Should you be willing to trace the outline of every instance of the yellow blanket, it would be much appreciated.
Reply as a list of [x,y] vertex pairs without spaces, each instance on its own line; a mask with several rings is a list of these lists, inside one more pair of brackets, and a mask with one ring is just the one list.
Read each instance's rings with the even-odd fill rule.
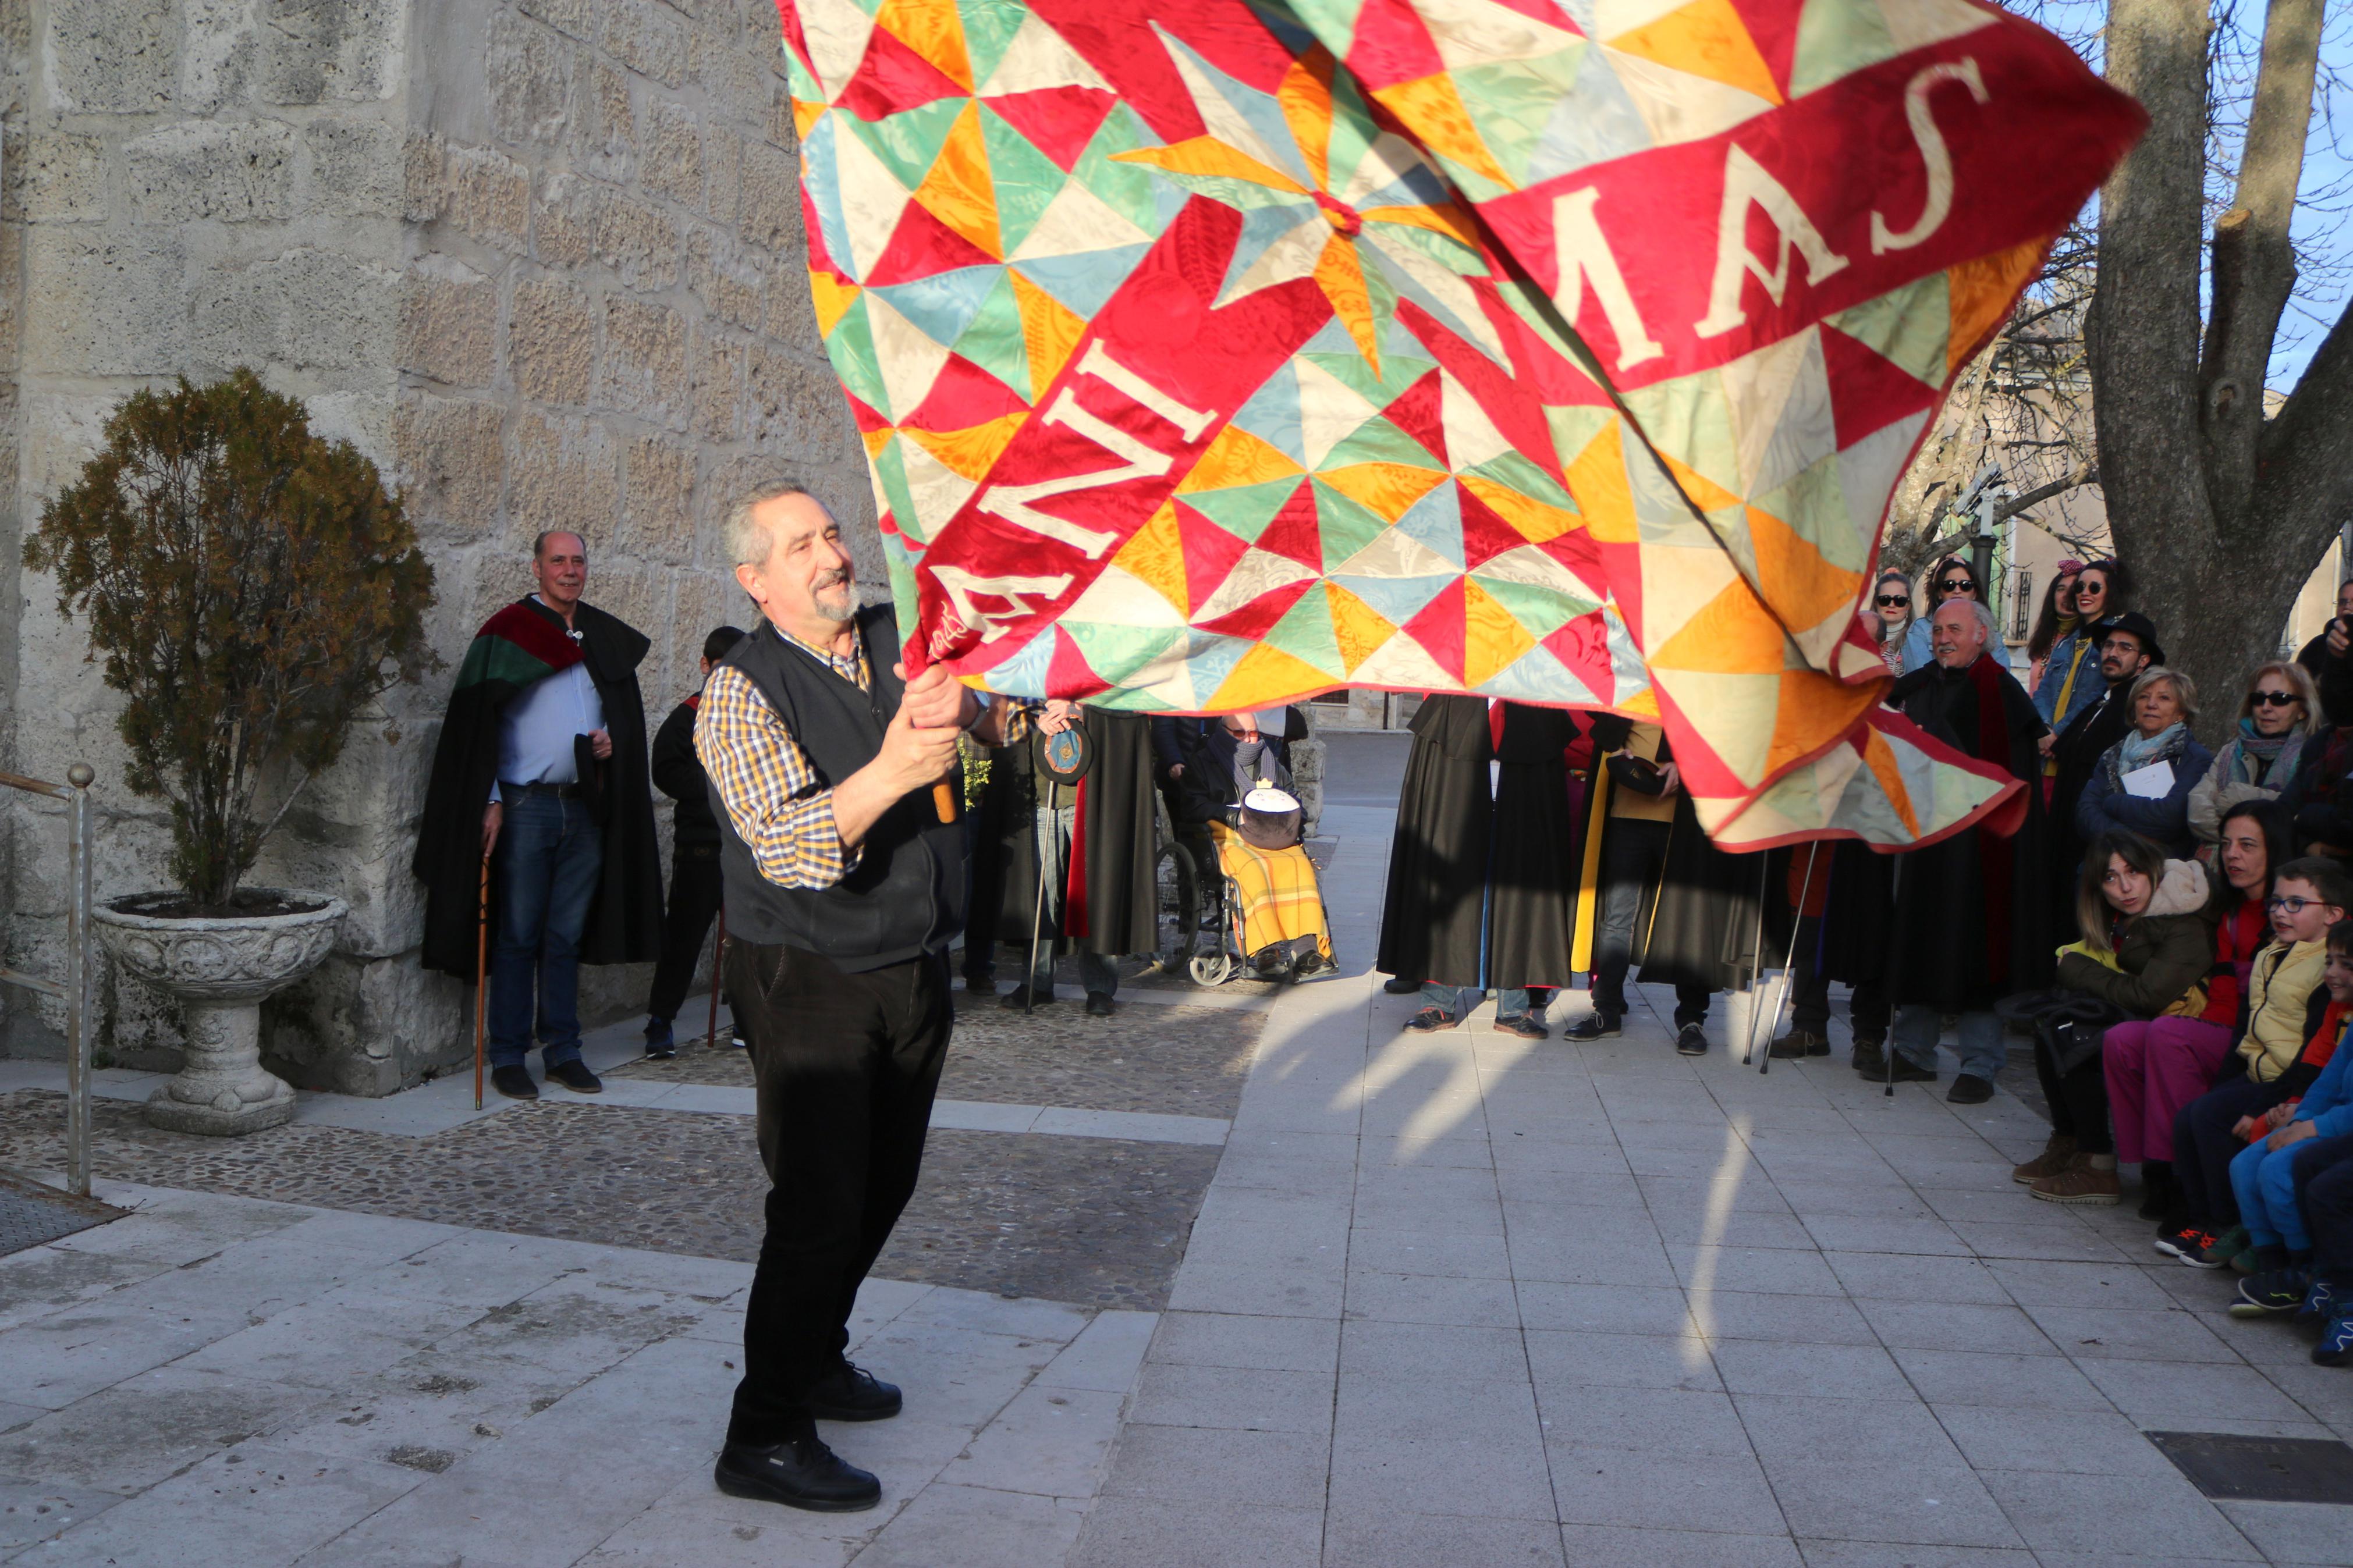
[[1236,888],[1243,917],[1243,950],[1249,957],[1277,944],[1312,936],[1325,961],[1334,957],[1314,867],[1303,847],[1267,851],[1250,846],[1227,823],[1213,820],[1208,826],[1217,847],[1221,870]]

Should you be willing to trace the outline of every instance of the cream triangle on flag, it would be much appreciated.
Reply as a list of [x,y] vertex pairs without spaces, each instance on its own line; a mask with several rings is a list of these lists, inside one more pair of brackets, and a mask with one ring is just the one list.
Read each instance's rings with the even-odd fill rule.
[[1734,429],[1736,458],[1743,492],[1750,498],[1771,492],[1837,450],[1836,431],[1818,328],[1811,326],[1718,367]]
[[1706,731],[1709,746],[1746,788],[1752,788],[1764,775],[1774,739],[1782,676],[1778,670],[1762,674],[1676,669],[1652,666],[1651,675],[1664,696],[1683,712],[1739,717],[1739,721],[1711,724]]
[[1057,617],[1062,622],[1134,626],[1182,626],[1187,623],[1181,607],[1171,603],[1157,588],[1116,564],[1107,565],[1079,598]]
[[1357,160],[1342,186],[1335,194],[1337,200],[1352,207],[1364,205],[1367,197],[1419,172],[1426,172],[1435,183],[1440,177],[1436,169],[1411,144],[1392,132],[1382,131]]
[[1264,595],[1319,574],[1295,561],[1252,546],[1239,558],[1212,593],[1193,610],[1190,619],[1194,625],[1204,624],[1240,609]]
[[978,92],[984,98],[1059,88],[1082,88],[1109,90],[1107,82],[1035,11],[1025,14],[1015,34]]
[[1262,289],[1313,275],[1327,246],[1335,240],[1334,231],[1317,208],[1301,205],[1307,216],[1268,245],[1216,300],[1214,307],[1221,310],[1238,299]]
[[1831,666],[1832,672],[1842,679],[1852,679],[1861,677],[1886,674],[1885,661],[1876,653],[1842,642],[1837,646]]
[[1461,686],[1461,672],[1449,670],[1433,658],[1410,635],[1398,630],[1351,673],[1351,682],[1356,686],[1408,690],[1453,689]]
[[1624,34],[1647,26],[1689,4],[1692,0],[1595,0],[1593,6],[1593,37],[1604,44]]
[[1461,575],[1461,569],[1403,531],[1394,527],[1384,530],[1330,573],[1333,577],[1350,576],[1378,579],[1454,577]]
[[899,449],[909,494],[926,538],[956,514],[979,485],[949,468],[934,456],[902,432],[899,439]]
[[836,124],[833,136],[835,192],[847,229],[855,281],[862,283],[891,242],[911,197],[911,193],[844,121]]
[[1008,260],[1019,263],[1150,243],[1151,237],[1096,195],[1076,178],[1066,181]]
[[872,16],[851,0],[797,0],[796,6],[807,52],[827,100],[830,102],[843,91],[862,62],[875,25]]
[[1514,450],[1472,395],[1451,374],[1440,371],[1441,420],[1449,463],[1458,473]]
[[1742,89],[1604,46],[1603,54],[1657,145],[1663,146],[1715,136],[1774,109],[1768,100]]
[[1741,580],[1735,561],[1709,539],[1686,547],[1645,542],[1641,552],[1641,641],[1654,655],[1733,583]]
[[1919,48],[1994,25],[1999,16],[1967,0],[1875,0],[1898,52]]
[[1478,579],[1512,583],[1557,593],[1580,606],[1575,613],[1583,613],[1599,601],[1593,586],[1580,579],[1555,556],[1535,544],[1526,544],[1504,552],[1480,564],[1472,574]]
[[1380,413],[1359,393],[1304,356],[1291,360],[1298,392],[1302,438],[1308,469],[1320,467],[1332,449]]
[[1583,41],[1573,32],[1548,25],[1518,10],[1487,0],[1443,0],[1443,4],[1425,4],[1417,7],[1441,59],[1451,71],[1510,60],[1539,58],[1577,47]]
[[892,407],[882,411],[892,424],[902,423],[924,401],[951,353],[889,304],[876,290],[867,290],[857,302],[866,310],[878,368]]

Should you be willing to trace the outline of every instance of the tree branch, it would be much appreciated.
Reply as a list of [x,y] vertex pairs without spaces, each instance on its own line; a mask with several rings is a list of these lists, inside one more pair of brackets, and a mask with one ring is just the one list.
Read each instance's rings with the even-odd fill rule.
[[2096,465],[2087,462],[2080,464],[2064,476],[2007,500],[1994,509],[1992,521],[1999,523],[2047,500],[2085,485],[2099,482]]
[[2310,546],[2316,556],[2330,532],[2353,517],[2353,301],[2348,301],[2292,394],[2262,435],[2256,488],[2248,515],[2253,525]]

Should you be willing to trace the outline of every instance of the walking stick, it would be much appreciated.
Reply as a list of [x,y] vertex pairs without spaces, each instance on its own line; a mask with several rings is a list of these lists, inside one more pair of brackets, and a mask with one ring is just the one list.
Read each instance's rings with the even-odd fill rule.
[[484,1089],[485,1015],[488,931],[487,906],[490,883],[491,856],[487,851],[482,858],[478,908],[478,955],[474,1027],[474,1083],[477,1111],[483,1109]]
[[[1759,851],[1759,894],[1752,951],[1750,982],[1752,992],[1762,984],[1761,970],[1763,909],[1768,883],[1769,859],[1763,851]],[[1748,1065],[1754,1055],[1758,997],[1753,1001],[1747,1024],[1742,1066]]]
[[1767,1032],[1767,1047],[1764,1063],[1760,1068],[1760,1075],[1769,1072],[1771,1037],[1778,1029],[1783,1010],[1788,1005],[1793,986],[1794,952],[1804,909],[1810,896],[1810,885],[1815,868],[1819,844],[1818,840],[1810,844],[1800,896],[1792,917],[1792,929],[1783,967],[1783,991],[1775,1006],[1770,1026]]
[[709,1048],[716,1048],[716,1017],[721,983],[722,963],[727,938],[723,905],[718,912],[717,933],[712,973],[706,1045]]
[[1050,850],[1059,864],[1058,798],[1059,784],[1050,780],[1044,827],[1037,827],[1038,815],[1033,809],[1033,830],[1037,835],[1037,884],[1029,960],[1021,985],[1025,1016],[1035,1010],[1035,984],[1047,882],[1046,858]]

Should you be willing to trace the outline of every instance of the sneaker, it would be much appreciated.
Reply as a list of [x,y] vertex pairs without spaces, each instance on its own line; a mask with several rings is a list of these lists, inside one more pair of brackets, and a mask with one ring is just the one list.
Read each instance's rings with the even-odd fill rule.
[[1988,1079],[1977,1074],[1964,1072],[1957,1074],[1948,1090],[1947,1098],[1948,1103],[1959,1105],[1974,1105],[1989,1102],[1993,1094],[1993,1085]]
[[823,1441],[814,1435],[761,1448],[731,1443],[723,1448],[713,1471],[717,1489],[731,1496],[771,1501],[812,1511],[855,1511],[873,1508],[881,1498],[879,1479],[839,1459]]
[[2221,1235],[2199,1257],[2199,1266],[2210,1268],[2219,1268],[2229,1266],[2232,1259],[2252,1247],[2252,1237],[2243,1225],[2232,1227]]
[[644,1031],[645,1044],[645,1060],[673,1060],[678,1053],[670,1019],[649,1018]]
[[2241,1281],[2237,1298],[2227,1309],[2232,1317],[2256,1318],[2298,1311],[2304,1305],[2311,1285],[2306,1271],[2291,1268],[2264,1272]]
[[1815,1032],[1793,1027],[1788,1034],[1772,1042],[1767,1052],[1773,1059],[1796,1059],[1810,1057],[1828,1056],[1832,1048],[1827,1037]]
[[2353,1307],[2353,1301],[2340,1301],[2340,1294],[2334,1284],[2325,1278],[2316,1275],[2310,1279],[2306,1297],[2298,1310],[2298,1316],[2315,1317],[2326,1321],[2336,1316],[2341,1306]]
[[1441,1009],[1433,1006],[1421,1008],[1404,1026],[1409,1031],[1424,1034],[1457,1028],[1460,1020]]
[[1851,1065],[1861,1075],[1874,1079],[1883,1078],[1885,1068],[1883,1039],[1859,1037],[1854,1040],[1851,1055]]
[[1622,1033],[1622,1018],[1617,1015],[1597,1012],[1577,1020],[1564,1029],[1564,1038],[1570,1041],[1583,1043],[1620,1037]]
[[[2053,1131],[2048,1138],[2042,1153],[2012,1168],[2010,1174],[2013,1181],[2021,1184],[2030,1184],[2045,1177],[2059,1173],[2068,1167],[2076,1150],[2076,1141],[2073,1135]],[[2168,1250],[2160,1244],[2159,1250]]]
[[999,998],[1000,1005],[1008,1010],[1023,1010],[1033,1006],[1041,1007],[1052,1005],[1054,997],[1050,989],[1034,994],[1031,987],[1025,984],[1005,994]]
[[1678,1054],[1686,1057],[1698,1057],[1705,1054],[1709,1047],[1708,1041],[1704,1027],[1697,1024],[1686,1024],[1679,1029],[1674,1047]]
[[1115,1005],[1112,996],[1106,993],[1089,992],[1084,1005],[1085,1016],[1096,1017],[1109,1017],[1114,1015]]
[[575,1093],[595,1094],[602,1092],[603,1085],[597,1076],[581,1060],[575,1059],[546,1068],[545,1076],[551,1081],[557,1082]]
[[2037,1180],[2030,1187],[2030,1194],[2039,1200],[2074,1205],[2112,1206],[2120,1201],[2122,1191],[2119,1174],[2113,1164],[2105,1169],[2094,1169],[2089,1163],[2091,1156],[2077,1154],[2066,1170]]
[[501,1095],[512,1100],[534,1100],[540,1098],[539,1090],[527,1068],[520,1066],[493,1067],[490,1076],[492,1088]]
[[736,1033],[731,1028],[727,1044],[730,1048],[737,1050],[748,1050],[748,1042],[740,1033]]
[[2251,1244],[2228,1259],[2228,1267],[2234,1272],[2242,1276],[2254,1277],[2271,1271],[2270,1262],[2264,1258],[2263,1249]]
[[2353,1310],[2341,1310],[2327,1321],[2311,1355],[2312,1361],[2318,1365],[2337,1367],[2353,1364]]
[[1509,1019],[1497,1021],[1496,1031],[1525,1040],[1539,1041],[1550,1037],[1547,1026],[1532,1014],[1524,1014]]
[[2203,1268],[2202,1254],[2219,1239],[2215,1234],[2196,1224],[2186,1223],[2162,1230],[2154,1242],[2155,1250],[2192,1267]]

